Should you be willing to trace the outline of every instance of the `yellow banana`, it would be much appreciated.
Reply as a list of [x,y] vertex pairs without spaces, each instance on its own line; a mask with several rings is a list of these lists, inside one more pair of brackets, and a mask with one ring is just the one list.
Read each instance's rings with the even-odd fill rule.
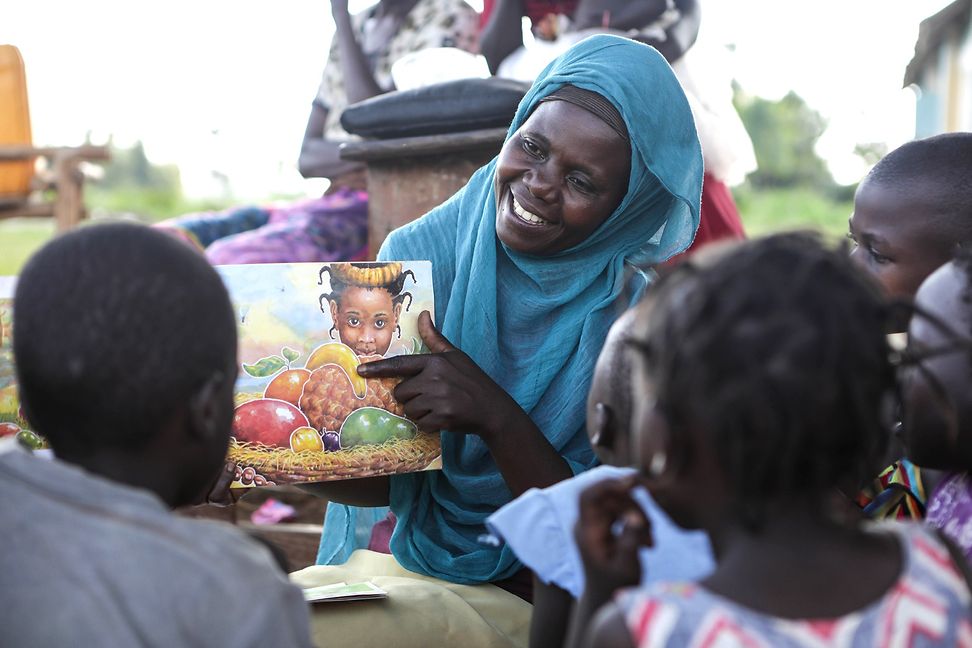
[[356,370],[360,363],[359,358],[351,348],[339,342],[324,343],[315,349],[310,355],[305,366],[308,370],[313,371],[327,364],[335,364],[342,368],[349,377],[353,390],[358,399],[364,399],[367,394],[367,383],[365,378],[358,375]]

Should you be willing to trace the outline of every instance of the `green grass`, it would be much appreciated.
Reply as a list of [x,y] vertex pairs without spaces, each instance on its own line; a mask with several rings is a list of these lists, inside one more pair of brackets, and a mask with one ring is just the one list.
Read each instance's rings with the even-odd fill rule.
[[18,273],[28,257],[54,235],[54,224],[52,219],[10,219],[0,221],[0,275],[13,275]]
[[733,192],[748,236],[754,237],[784,230],[809,229],[819,231],[830,241],[836,241],[847,234],[847,222],[852,212],[853,204],[851,200],[835,200],[821,193],[808,189],[783,189],[755,191],[749,187],[743,186]]
[[138,187],[119,187],[108,189],[93,185],[85,191],[85,201],[90,212],[96,215],[120,215],[133,216],[144,222],[154,222],[195,212],[223,210],[231,205],[219,200],[201,200],[187,199],[177,192],[166,190]]

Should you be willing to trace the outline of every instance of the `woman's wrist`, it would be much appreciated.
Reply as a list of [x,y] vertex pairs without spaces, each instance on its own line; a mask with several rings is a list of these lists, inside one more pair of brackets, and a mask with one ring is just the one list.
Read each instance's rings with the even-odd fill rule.
[[515,401],[507,395],[508,402],[504,407],[491,407],[477,433],[489,446],[511,430],[518,429],[528,424],[532,427],[532,421],[529,417]]

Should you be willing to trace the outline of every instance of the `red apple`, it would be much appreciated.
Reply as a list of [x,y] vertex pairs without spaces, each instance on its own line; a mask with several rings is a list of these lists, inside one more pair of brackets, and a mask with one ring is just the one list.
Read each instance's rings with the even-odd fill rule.
[[244,441],[286,448],[290,448],[290,434],[297,429],[309,425],[307,418],[297,407],[287,401],[263,398],[247,402],[236,408],[233,423],[233,435],[237,441]]
[[12,436],[18,434],[21,430],[21,428],[15,424],[8,422],[0,423],[0,437]]

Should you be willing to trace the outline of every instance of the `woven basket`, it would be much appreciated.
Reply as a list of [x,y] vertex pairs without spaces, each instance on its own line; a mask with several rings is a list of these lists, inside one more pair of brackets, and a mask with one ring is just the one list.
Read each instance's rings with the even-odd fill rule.
[[390,441],[380,445],[359,446],[351,449],[332,452],[319,452],[311,451],[293,452],[288,449],[270,447],[259,444],[239,443],[231,446],[229,457],[239,463],[242,467],[251,466],[267,479],[278,484],[300,482],[320,482],[413,472],[427,469],[441,454],[439,434],[419,433],[414,439]]

